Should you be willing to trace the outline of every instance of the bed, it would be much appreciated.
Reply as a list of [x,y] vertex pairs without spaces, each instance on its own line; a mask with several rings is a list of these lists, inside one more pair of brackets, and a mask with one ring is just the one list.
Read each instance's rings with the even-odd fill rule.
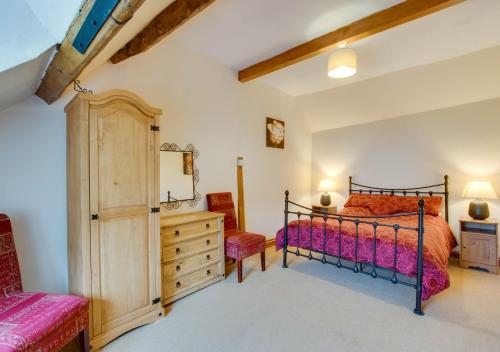
[[[285,226],[276,233],[276,250],[283,249],[283,267],[287,268],[287,254],[292,254],[371,276],[388,280],[394,284],[403,284],[416,289],[416,299],[414,313],[423,316],[422,301],[448,288],[450,284],[447,268],[449,255],[456,242],[448,224],[448,177],[444,176],[444,183],[423,187],[391,189],[366,186],[352,182],[352,177],[349,178],[349,198],[342,210],[336,214],[325,213],[319,214],[306,207],[289,200],[289,192],[285,192]],[[444,197],[444,219],[441,215],[441,204]]]

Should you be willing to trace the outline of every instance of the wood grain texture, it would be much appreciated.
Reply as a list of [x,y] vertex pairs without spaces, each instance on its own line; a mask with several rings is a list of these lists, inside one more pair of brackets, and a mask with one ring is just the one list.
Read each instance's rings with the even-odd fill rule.
[[243,157],[238,157],[237,168],[237,181],[238,203],[237,207],[238,209],[238,230],[242,231],[246,231],[245,207],[244,194],[243,168]]
[[125,60],[131,57],[147,50],[163,38],[172,32],[214,2],[216,0],[175,0],[161,12],[139,33],[122,48],[111,57],[110,61],[115,64]]
[[[156,185],[158,134],[150,130],[150,125],[157,123],[161,110],[153,108],[133,94],[120,89],[99,95],[79,94],[65,107],[67,118],[68,168],[68,252],[69,292],[91,298],[90,323],[90,336],[93,349],[97,349],[122,333],[156,319],[162,311],[159,304],[153,304],[153,299],[161,296],[159,244],[159,228],[158,213],[151,213],[149,208],[158,207],[159,189]],[[99,214],[98,220],[91,220],[90,214]]]
[[238,75],[240,82],[246,82],[315,56],[324,52],[341,43],[351,43],[432,13],[465,1],[463,0],[408,0],[401,3],[373,14],[333,31],[292,48],[273,57],[250,66],[240,71]]
[[209,284],[220,281],[224,276],[224,228],[223,224],[224,214],[204,211],[200,211],[161,217],[162,273],[162,301],[165,305],[207,286]]
[[121,0],[116,7],[111,15],[106,21],[90,45],[85,54],[79,53],[72,45],[73,42],[95,1],[96,0],[87,0],[83,4],[78,14],[73,21],[58,51],[50,63],[47,69],[40,85],[35,94],[49,104],[55,102],[61,95],[66,87],[72,83],[89,63],[98,55],[110,40],[114,37],[127,21],[142,4],[145,0]]

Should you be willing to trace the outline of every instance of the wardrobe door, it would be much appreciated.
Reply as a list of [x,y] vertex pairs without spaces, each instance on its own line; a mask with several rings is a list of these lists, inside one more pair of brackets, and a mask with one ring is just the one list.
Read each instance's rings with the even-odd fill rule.
[[144,114],[129,102],[118,101],[111,103],[104,107],[90,108],[90,208],[94,218],[91,222],[92,304],[93,335],[97,336],[142,315],[146,314],[154,309],[152,301],[157,294],[157,267],[155,229],[156,214],[150,212],[155,206],[155,136],[150,126],[154,124],[154,118]]

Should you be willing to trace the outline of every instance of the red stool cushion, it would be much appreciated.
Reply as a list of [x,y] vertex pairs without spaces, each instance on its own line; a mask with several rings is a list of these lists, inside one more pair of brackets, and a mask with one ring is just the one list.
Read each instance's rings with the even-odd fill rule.
[[81,331],[88,326],[88,314],[89,304],[87,299],[75,296],[40,293],[33,293],[21,292],[0,299],[0,352],[57,351],[68,343]]
[[237,260],[241,260],[248,257],[261,252],[265,251],[265,236],[258,234],[234,230],[225,232],[225,255],[229,257],[233,258]]

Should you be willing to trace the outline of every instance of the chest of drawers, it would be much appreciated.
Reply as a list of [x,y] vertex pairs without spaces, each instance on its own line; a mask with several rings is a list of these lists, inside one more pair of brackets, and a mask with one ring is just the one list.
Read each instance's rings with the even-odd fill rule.
[[162,284],[162,303],[165,305],[214,283],[220,281],[224,275],[224,243],[223,224],[224,214],[202,211],[161,217],[161,231]]

